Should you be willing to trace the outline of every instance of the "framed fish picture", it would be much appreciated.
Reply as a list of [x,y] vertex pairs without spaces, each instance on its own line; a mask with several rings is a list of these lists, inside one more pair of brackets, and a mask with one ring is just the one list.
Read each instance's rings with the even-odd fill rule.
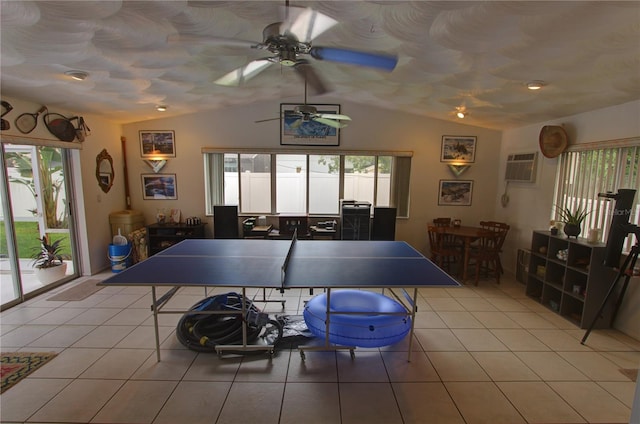
[[475,158],[477,137],[473,136],[454,136],[446,135],[442,137],[441,162],[445,162],[459,164],[471,163],[475,162]]

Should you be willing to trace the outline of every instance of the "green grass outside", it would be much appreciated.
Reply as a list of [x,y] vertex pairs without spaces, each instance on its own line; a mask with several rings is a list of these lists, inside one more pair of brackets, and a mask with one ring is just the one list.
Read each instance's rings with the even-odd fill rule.
[[[35,250],[40,247],[38,224],[37,222],[15,222],[15,228],[19,258],[31,258]],[[68,233],[53,233],[49,235],[51,242],[63,238],[62,247],[62,254],[70,257],[71,253],[69,236]],[[6,238],[5,224],[4,221],[0,221],[0,256],[4,257],[8,256],[8,250]]]

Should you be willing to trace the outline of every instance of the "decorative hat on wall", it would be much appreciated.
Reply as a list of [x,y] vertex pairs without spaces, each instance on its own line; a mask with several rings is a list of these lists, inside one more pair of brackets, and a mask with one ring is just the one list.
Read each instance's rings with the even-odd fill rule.
[[568,145],[568,138],[566,132],[562,126],[548,125],[542,127],[539,137],[539,141],[540,149],[543,155],[548,158],[555,158],[565,151]]

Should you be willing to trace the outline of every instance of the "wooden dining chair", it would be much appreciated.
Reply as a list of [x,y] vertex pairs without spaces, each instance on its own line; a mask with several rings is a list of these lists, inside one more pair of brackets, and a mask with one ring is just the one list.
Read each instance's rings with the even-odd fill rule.
[[[442,237],[444,238],[443,242],[445,246],[454,249],[463,249],[464,243],[453,235],[443,234]],[[451,218],[447,217],[439,217],[433,219],[433,225],[437,227],[447,227],[451,226]]]
[[[487,230],[495,232],[497,237],[497,241],[498,255],[502,252],[503,245],[510,227],[508,224],[502,222],[492,221],[480,221],[480,227]],[[503,274],[504,270],[500,261],[500,256],[498,256],[498,268],[500,273]]]
[[502,222],[494,221],[480,221],[480,227],[492,231],[500,232],[501,231],[508,231],[511,227],[507,224]]
[[453,273],[452,264],[462,261],[462,251],[458,245],[453,245],[447,242],[448,237],[444,232],[444,228],[433,225],[428,225],[428,234],[431,253],[430,259],[449,274]]
[[499,250],[499,244],[500,234],[494,231],[488,230],[484,230],[479,233],[477,244],[472,247],[469,253],[470,268],[475,268],[475,285],[477,286],[481,275],[488,277],[492,276],[496,278],[496,283],[500,284],[500,276],[502,272],[500,263]]
[[450,226],[451,224],[451,218],[446,217],[442,217],[438,218],[434,218],[433,221],[433,225],[438,227],[445,226]]

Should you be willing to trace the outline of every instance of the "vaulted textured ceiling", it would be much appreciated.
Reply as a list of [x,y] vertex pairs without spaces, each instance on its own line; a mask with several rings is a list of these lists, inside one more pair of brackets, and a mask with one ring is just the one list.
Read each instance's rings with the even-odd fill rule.
[[[310,7],[340,22],[312,42],[316,45],[398,54],[398,65],[391,73],[355,66],[310,59],[318,73],[332,86],[329,95],[311,97],[310,102],[322,103],[324,97],[455,121],[454,110],[464,108],[469,114],[463,123],[498,129],[531,124],[640,99],[640,2],[543,1],[539,2],[317,1],[291,1],[291,6]],[[266,56],[265,52],[228,43],[187,41],[193,36],[220,37],[261,42],[263,27],[279,20],[283,1],[1,1],[1,94],[79,113],[93,113],[123,123],[253,103],[258,101],[303,102],[303,82],[288,67],[272,66],[240,87],[227,87],[213,84],[214,80],[252,60]],[[78,83],[63,74],[71,69],[89,72],[88,79]],[[524,86],[530,80],[544,80],[548,85],[534,93]],[[165,115],[159,115],[154,106],[163,104],[169,107]]]

